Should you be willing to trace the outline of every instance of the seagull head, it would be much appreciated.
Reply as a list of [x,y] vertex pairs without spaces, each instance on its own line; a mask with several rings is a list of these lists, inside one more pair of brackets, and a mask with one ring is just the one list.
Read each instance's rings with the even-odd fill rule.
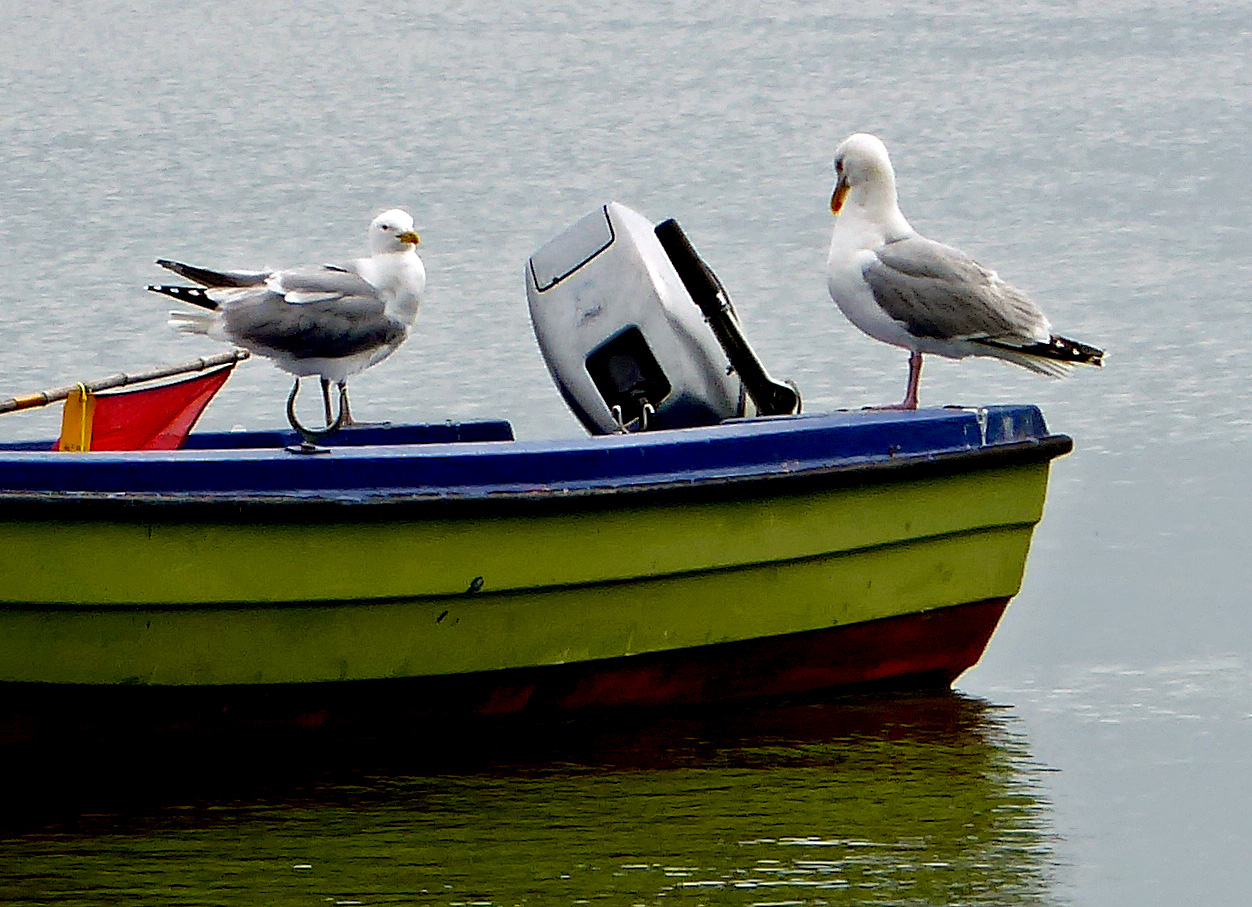
[[896,207],[895,175],[885,144],[874,135],[858,133],[845,139],[836,149],[833,164],[836,176],[836,184],[831,200],[831,212],[838,216],[850,194],[854,203],[867,207]]
[[372,254],[406,251],[418,245],[420,240],[415,230],[412,217],[403,209],[392,209],[379,214],[371,223],[369,229],[369,245]]

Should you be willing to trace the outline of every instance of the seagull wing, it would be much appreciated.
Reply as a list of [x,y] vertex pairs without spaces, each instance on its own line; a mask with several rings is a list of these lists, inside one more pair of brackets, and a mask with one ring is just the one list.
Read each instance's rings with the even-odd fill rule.
[[268,282],[270,289],[280,293],[288,304],[299,305],[321,303],[354,310],[364,314],[372,312],[381,317],[386,306],[375,287],[362,277],[354,267],[327,266],[299,268],[276,272]]
[[226,333],[240,345],[261,348],[299,359],[339,358],[401,342],[406,332],[404,326],[385,316],[385,305],[374,287],[353,270],[332,267],[295,268],[274,273],[264,286],[209,291],[218,300]]
[[862,273],[880,307],[915,336],[943,340],[961,340],[1013,338],[1047,341],[1050,326],[1040,310],[1021,292],[963,253],[946,245],[915,235],[886,243],[872,253]]
[[156,264],[202,286],[212,288],[253,287],[262,285],[271,275],[272,271],[219,271],[158,258]]

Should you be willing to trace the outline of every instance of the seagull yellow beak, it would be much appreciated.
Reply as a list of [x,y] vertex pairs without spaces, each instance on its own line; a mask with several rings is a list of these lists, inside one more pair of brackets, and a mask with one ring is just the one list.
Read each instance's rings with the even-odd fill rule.
[[846,179],[840,178],[832,195],[830,205],[832,213],[837,216],[840,212],[843,205],[849,189]]
[[420,244],[420,239],[417,233],[413,231],[409,231],[398,235],[398,239],[402,242],[407,244],[416,245]]

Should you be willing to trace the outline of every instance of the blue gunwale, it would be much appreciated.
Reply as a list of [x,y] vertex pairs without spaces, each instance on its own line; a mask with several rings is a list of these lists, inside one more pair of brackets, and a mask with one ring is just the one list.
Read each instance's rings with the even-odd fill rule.
[[937,409],[906,413],[852,412],[734,421],[718,426],[619,436],[516,442],[506,422],[437,426],[401,426],[350,431],[328,454],[296,455],[284,448],[294,438],[279,432],[198,435],[181,451],[71,454],[0,444],[0,506],[35,499],[45,503],[105,498],[189,503],[193,501],[378,503],[420,499],[497,500],[507,497],[566,496],[732,484],[844,472],[858,481],[916,467],[981,468],[1002,459],[1050,459],[1071,449],[1068,437],[1049,434],[1040,411],[1034,406],[1000,406],[981,410]]

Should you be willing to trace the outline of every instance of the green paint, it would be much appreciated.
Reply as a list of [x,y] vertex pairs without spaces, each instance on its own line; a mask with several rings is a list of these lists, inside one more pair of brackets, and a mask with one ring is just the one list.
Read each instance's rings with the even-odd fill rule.
[[1041,464],[905,484],[827,491],[779,498],[545,515],[513,520],[487,518],[376,524],[84,524],[76,527],[14,522],[0,527],[0,543],[15,556],[3,567],[3,598],[16,603],[0,609],[0,681],[181,684],[276,683],[419,676],[561,663],[681,648],[828,627],[1015,594],[1020,585],[1033,525],[1041,514],[1048,467]]

